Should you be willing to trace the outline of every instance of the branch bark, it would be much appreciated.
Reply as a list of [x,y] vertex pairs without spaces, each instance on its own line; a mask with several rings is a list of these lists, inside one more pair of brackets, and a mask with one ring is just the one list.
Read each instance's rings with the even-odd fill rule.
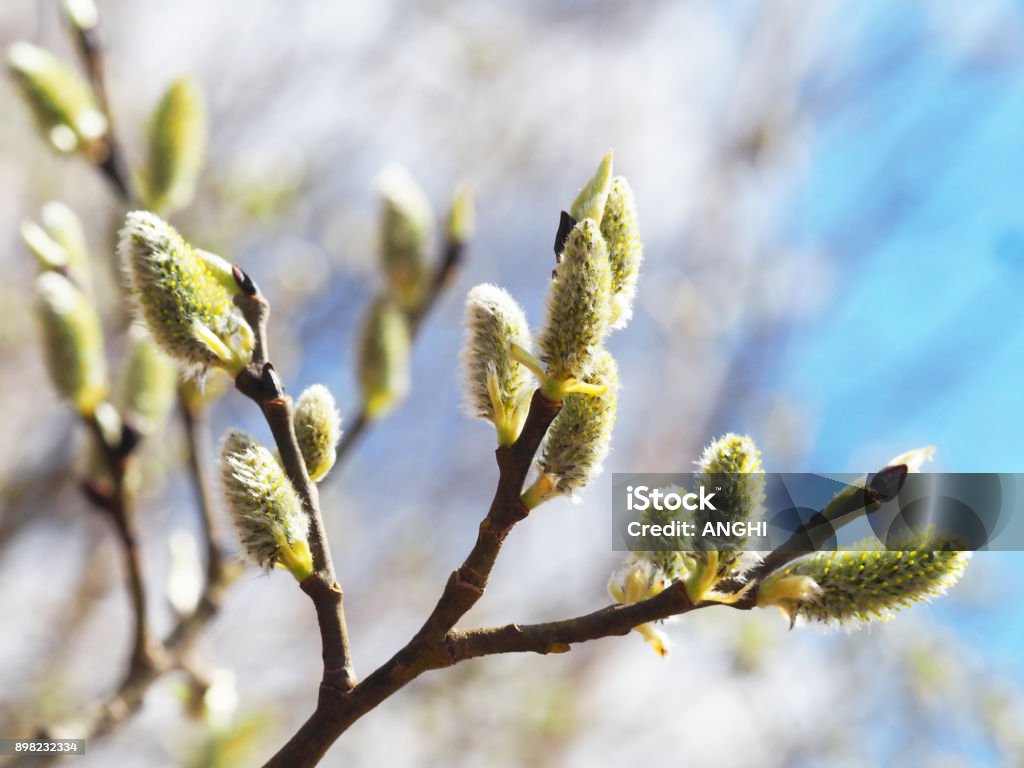
[[530,513],[521,503],[520,496],[534,457],[549,426],[561,408],[561,403],[548,402],[538,390],[534,394],[523,430],[514,445],[500,447],[495,451],[499,474],[496,491],[487,514],[481,523],[475,544],[461,566],[451,574],[435,607],[421,628],[403,648],[362,682],[346,692],[326,683],[321,685],[317,707],[312,716],[267,764],[267,768],[303,768],[316,765],[333,742],[357,719],[425,671],[448,666],[456,662],[448,642],[450,630],[478,601],[486,589],[488,578],[505,539],[515,525]]
[[309,521],[309,543],[315,572],[300,585],[314,603],[321,635],[323,666],[323,685],[345,692],[355,686],[356,676],[352,662],[343,605],[343,594],[336,577],[327,540],[316,487],[309,477],[294,430],[292,402],[270,362],[267,341],[267,322],[270,310],[269,304],[249,277],[237,265],[233,270],[240,289],[236,302],[256,335],[252,363],[240,372],[236,379],[236,388],[259,406],[270,428],[279,452],[284,470],[299,496]]

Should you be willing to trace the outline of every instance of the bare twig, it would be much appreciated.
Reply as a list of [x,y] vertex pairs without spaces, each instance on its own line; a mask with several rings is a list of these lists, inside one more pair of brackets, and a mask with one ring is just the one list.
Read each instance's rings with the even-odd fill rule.
[[104,62],[106,49],[98,22],[95,26],[84,28],[72,23],[71,31],[77,53],[96,97],[97,103],[107,120],[107,131],[94,159],[98,168],[120,198],[127,203],[132,199],[132,187],[120,143],[117,136],[106,83]]
[[268,764],[268,768],[301,768],[315,765],[338,736],[354,721],[423,672],[454,664],[448,644],[449,630],[483,595],[491,571],[505,539],[516,523],[525,518],[529,512],[520,501],[523,486],[537,450],[549,426],[559,411],[561,404],[548,402],[538,391],[534,395],[522,433],[513,445],[499,447],[496,452],[499,475],[495,494],[487,514],[480,525],[476,543],[462,565],[451,574],[437,604],[419,631],[399,652],[361,683],[346,691],[330,685],[321,685],[317,708],[311,717]]
[[235,278],[241,289],[235,300],[255,334],[255,343],[252,361],[236,378],[236,387],[259,406],[272,432],[286,474],[300,497],[309,520],[309,540],[314,572],[302,585],[302,589],[309,595],[315,606],[322,639],[323,685],[342,691],[350,690],[357,680],[351,658],[343,606],[343,593],[336,577],[327,540],[316,487],[309,477],[294,430],[292,400],[286,393],[269,359],[267,343],[267,321],[270,309],[269,304],[249,277],[236,265]]

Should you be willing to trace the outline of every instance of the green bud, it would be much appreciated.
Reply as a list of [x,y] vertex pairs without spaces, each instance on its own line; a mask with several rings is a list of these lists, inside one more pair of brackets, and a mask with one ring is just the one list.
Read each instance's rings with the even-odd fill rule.
[[88,248],[82,224],[76,214],[66,205],[58,201],[52,201],[43,206],[41,214],[42,227],[33,222],[26,222],[21,229],[22,238],[38,260],[42,269],[63,271],[88,293],[91,289],[91,277]]
[[294,427],[301,453],[311,480],[317,482],[325,477],[336,461],[336,446],[341,438],[341,417],[330,391],[324,385],[316,384],[303,391],[296,404],[294,416]]
[[475,228],[475,212],[474,203],[471,191],[468,186],[462,185],[457,189],[453,199],[447,222],[447,237],[449,242],[460,243],[467,243],[472,236]]
[[129,416],[133,427],[143,434],[152,434],[160,428],[175,403],[179,373],[176,364],[156,346],[149,333],[141,326],[134,324],[130,330],[130,346],[123,370],[120,391],[125,413]]
[[380,234],[380,252],[381,264],[391,296],[406,310],[416,308],[422,299],[429,281],[429,276],[425,255],[433,219],[432,209],[424,192],[401,166],[393,165],[382,172],[378,184],[381,203]]
[[[764,483],[764,471],[761,466],[760,453],[751,438],[730,433],[713,441],[705,450],[698,463],[699,470],[698,481],[703,486],[716,488],[715,511],[699,510],[693,513],[697,531],[703,531],[707,522],[743,522],[760,519],[765,498]],[[719,575],[723,576],[737,565],[747,537],[718,537],[707,541],[718,554]]]
[[547,323],[539,339],[542,359],[548,366],[548,375],[555,379],[584,378],[592,369],[595,355],[601,347],[609,329],[611,309],[611,276],[605,243],[594,220],[586,219],[578,223],[570,234],[550,288],[547,305]]
[[602,159],[594,175],[579,192],[570,209],[570,215],[577,221],[591,219],[600,224],[604,213],[611,185],[611,178],[613,162],[613,154],[610,150]]
[[211,366],[221,367],[234,376],[251,360],[254,339],[252,330],[232,300],[239,290],[231,273],[231,265],[222,258],[192,247],[168,224],[152,213],[136,211],[130,213],[121,232],[119,250],[140,315],[155,340],[166,353],[187,367],[189,373],[201,373]]
[[64,276],[56,272],[45,272],[36,279],[37,312],[43,335],[46,361],[50,377],[59,393],[73,403],[82,416],[91,416],[99,403],[105,399],[109,391],[104,353],[102,327],[96,310],[85,294]]
[[633,305],[642,257],[642,244],[640,240],[634,195],[626,179],[622,177],[616,177],[612,179],[601,225],[601,231],[607,245],[611,276],[612,303],[611,328],[618,329],[625,327],[631,318]]
[[482,284],[473,288],[467,296],[464,322],[466,333],[462,355],[466,386],[467,411],[473,416],[491,421],[495,425],[500,446],[515,442],[526,418],[533,389],[533,376],[527,368],[512,358],[511,351],[512,342],[529,351],[532,341],[524,312],[508,292],[492,284]]
[[72,26],[79,31],[87,32],[94,29],[99,24],[99,15],[95,3],[91,0],[62,0],[62,4],[65,15]]
[[203,166],[206,146],[207,130],[206,111],[202,92],[199,86],[192,78],[182,77],[171,84],[159,102],[151,118],[149,129],[149,158],[143,186],[148,207],[153,210],[168,213],[187,207],[194,198],[197,181]]
[[542,474],[552,480],[552,488],[544,497],[562,494],[571,496],[586,485],[601,472],[603,462],[609,451],[617,404],[618,374],[616,362],[609,352],[603,350],[597,354],[593,372],[586,377],[585,382],[604,388],[602,394],[572,393],[565,396],[562,408],[549,429],[539,462]]
[[296,491],[271,453],[243,432],[232,430],[225,436],[220,455],[220,468],[227,505],[246,554],[254,563],[267,570],[276,565],[288,569],[300,583],[313,573],[313,565],[307,537],[308,523]]
[[66,154],[80,149],[87,154],[93,154],[107,131],[107,120],[97,106],[91,90],[84,80],[72,69],[45,50],[24,42],[19,42],[9,46],[7,58],[9,69],[33,112],[40,130],[55,149]]
[[407,316],[389,297],[379,296],[371,306],[364,323],[360,344],[358,366],[365,414],[371,419],[386,416],[405,399],[411,387],[410,356],[411,339]]
[[[758,605],[778,605],[793,622],[799,615],[816,622],[831,623],[866,622],[876,619],[889,620],[900,608],[941,595],[960,578],[971,553],[932,548],[942,545],[939,541],[926,537],[919,542],[923,549],[901,550],[882,549],[880,542],[863,542],[852,549],[818,552],[799,559],[767,577],[759,588]],[[796,581],[801,577],[811,581]]]

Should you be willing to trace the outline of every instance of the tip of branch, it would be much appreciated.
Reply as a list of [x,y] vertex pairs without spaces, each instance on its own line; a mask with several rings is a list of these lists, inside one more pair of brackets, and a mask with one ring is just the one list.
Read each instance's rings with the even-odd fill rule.
[[232,264],[232,274],[240,290],[249,297],[259,294],[259,289],[249,275],[237,264]]

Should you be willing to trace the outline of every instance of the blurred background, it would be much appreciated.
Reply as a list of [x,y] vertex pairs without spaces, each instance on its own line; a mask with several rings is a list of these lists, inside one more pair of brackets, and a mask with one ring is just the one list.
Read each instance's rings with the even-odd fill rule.
[[[580,503],[547,503],[512,534],[470,624],[540,621],[584,613],[608,603],[605,582],[621,558],[610,550],[610,472],[684,472],[713,435],[747,432],[759,443],[767,471],[869,472],[904,450],[933,443],[936,471],[1020,471],[1024,323],[1019,322],[1024,263],[1024,10],[1012,0],[909,2],[578,1],[291,3],[99,0],[109,46],[108,77],[114,116],[133,166],[144,158],[146,118],[171,78],[191,72],[206,90],[211,129],[208,161],[197,202],[173,220],[191,242],[243,264],[272,302],[272,355],[292,393],[322,381],[348,414],[359,404],[353,364],[359,323],[378,286],[375,180],[383,166],[398,161],[422,184],[440,216],[460,180],[474,188],[478,226],[463,267],[428,319],[414,349],[414,390],[399,411],[371,429],[321,490],[359,673],[366,674],[409,639],[469,547],[494,487],[493,432],[461,414],[458,364],[463,297],[479,281],[506,286],[540,324],[557,220],[608,148],[636,192],[646,259],[633,323],[610,339],[623,382],[612,456]],[[948,598],[855,633],[791,630],[776,612],[701,611],[669,626],[673,652],[663,661],[636,634],[580,646],[561,656],[492,658],[423,677],[355,725],[324,759],[328,766],[581,766],[656,763],[724,766],[1024,765],[1024,616],[1013,601],[1024,584],[1019,553],[981,553]],[[35,265],[18,236],[19,225],[51,198],[68,202],[85,221],[110,329],[120,324],[111,242],[125,211],[92,167],[46,149],[10,80],[0,83],[0,362],[5,377],[0,432],[0,733],[7,737],[87,709],[117,687],[131,624],[110,527],[83,502],[75,480],[86,435],[45,377],[31,306]],[[320,666],[318,635],[308,601],[285,574],[248,572],[234,585],[197,651],[219,684],[202,718],[184,712],[187,680],[170,674],[152,688],[141,713],[74,761],[76,766],[258,766],[313,709]],[[168,541],[197,527],[177,420],[143,448],[142,544],[153,625],[167,629]],[[54,1],[0,3],[0,44],[26,40],[74,58]],[[234,425],[271,441],[255,407],[229,391],[212,406],[213,440]],[[125,346],[112,329],[111,359]]]

